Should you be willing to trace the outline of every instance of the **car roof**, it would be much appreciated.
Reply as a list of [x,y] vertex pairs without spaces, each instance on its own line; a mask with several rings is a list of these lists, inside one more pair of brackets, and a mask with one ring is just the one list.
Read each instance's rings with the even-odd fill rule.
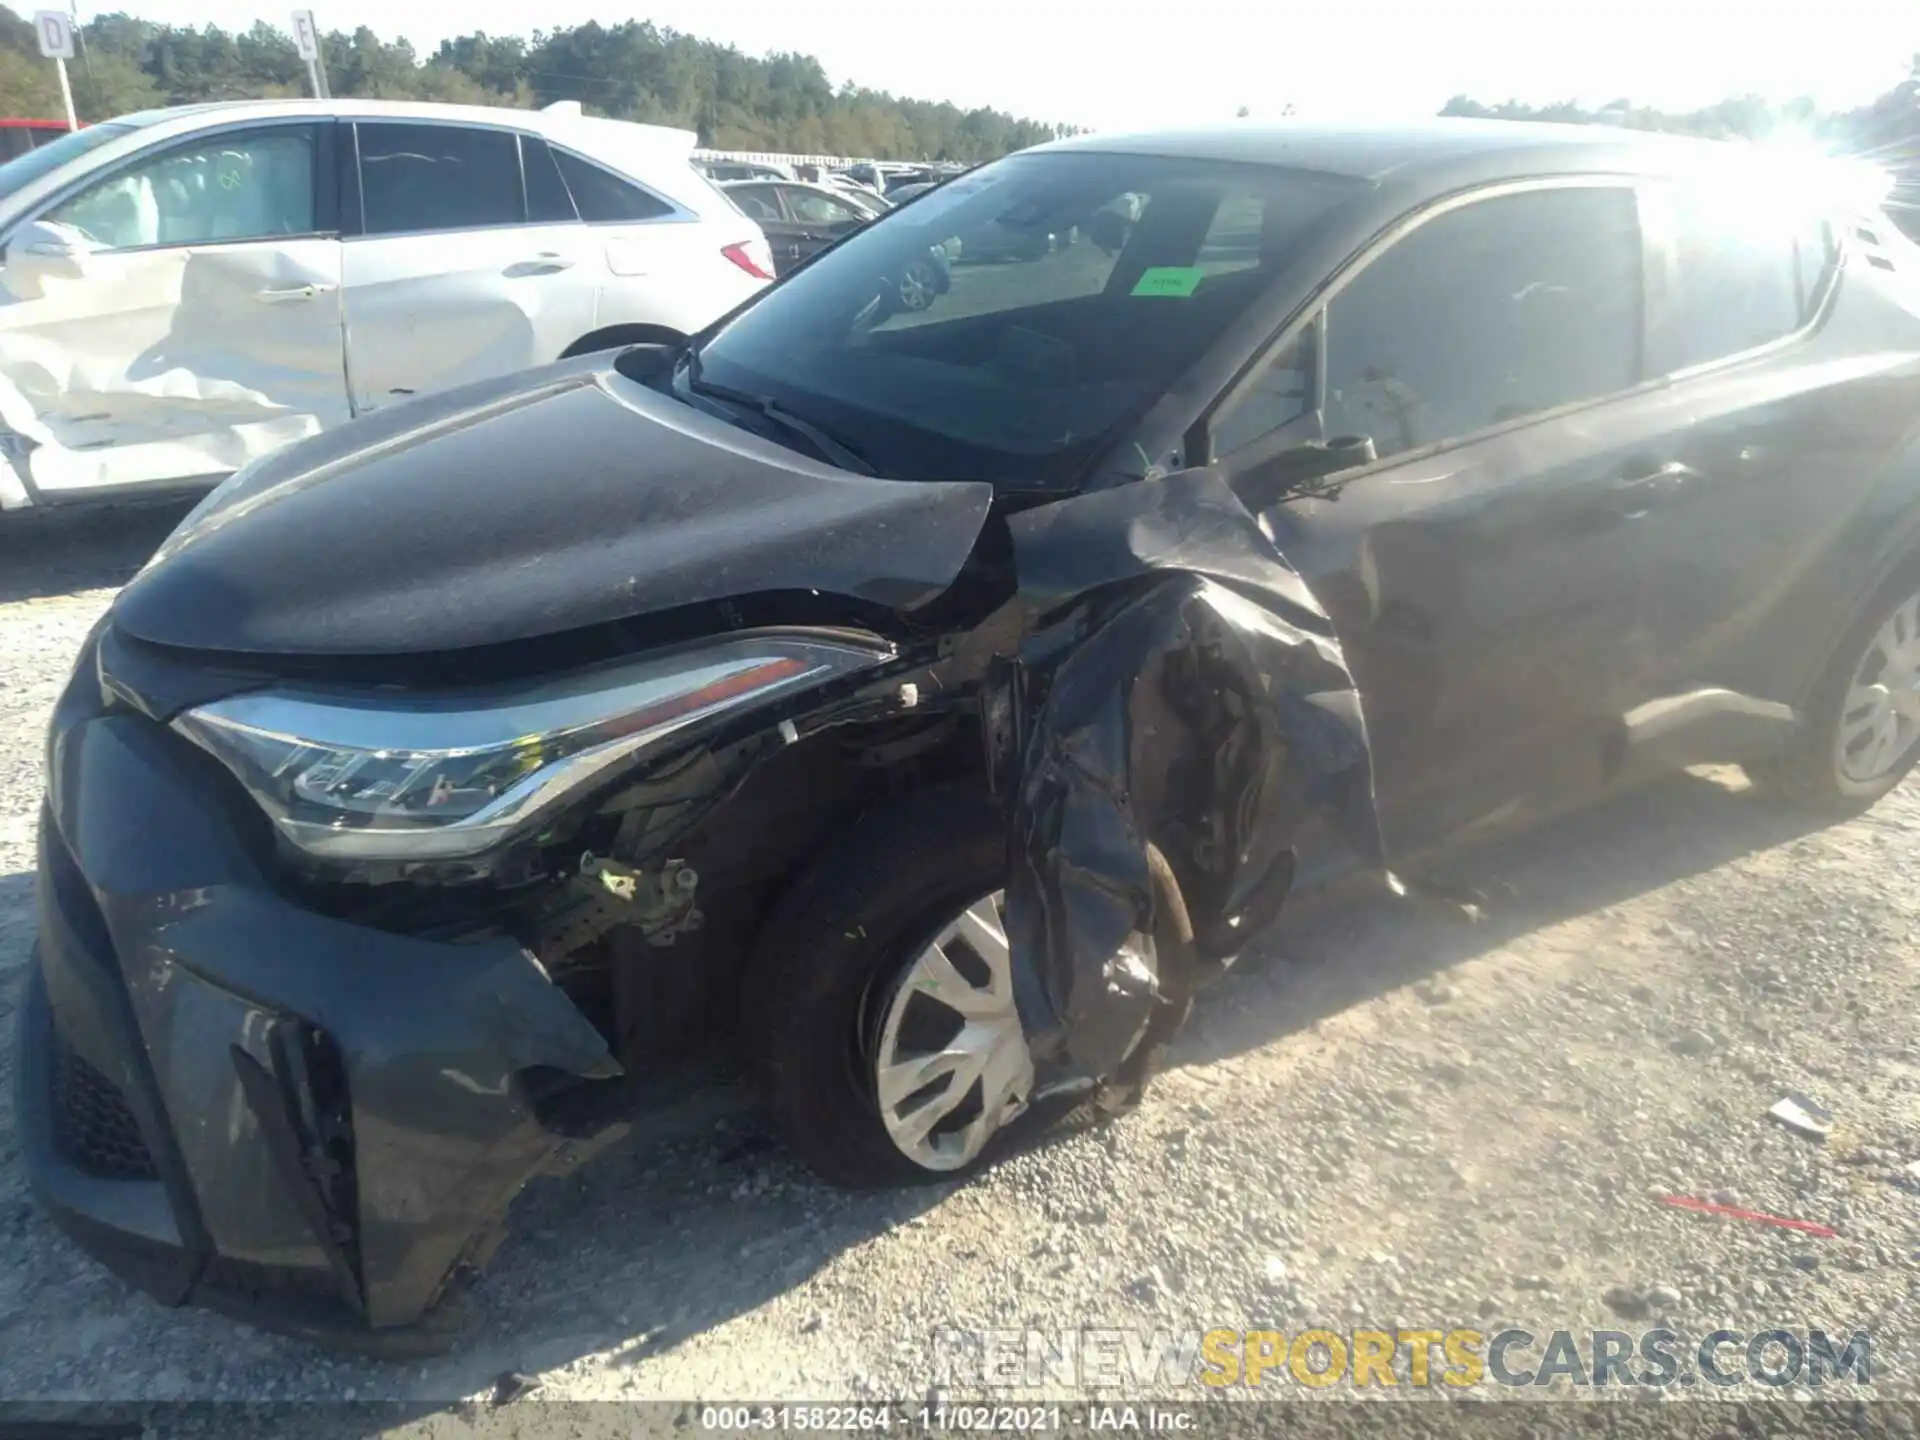
[[1424,168],[1451,169],[1480,162],[1511,165],[1524,171],[1666,171],[1702,163],[1740,148],[1719,142],[1604,126],[1498,120],[1435,118],[1385,124],[1338,124],[1294,120],[1267,122],[1244,120],[1207,126],[1073,137],[1036,147],[1040,151],[1093,151],[1261,164],[1376,180]]
[[519,108],[351,98],[216,101],[168,107],[115,118],[118,122],[141,125],[182,120],[212,121],[226,116],[270,118],[296,117],[303,115],[504,125],[550,136],[614,134],[657,141],[664,147],[683,147],[689,151],[698,140],[693,131],[583,115],[573,108],[533,110]]
[[118,116],[103,124],[125,132],[93,152],[45,174],[7,198],[4,218],[28,209],[68,182],[77,166],[85,172],[119,163],[148,145],[189,137],[206,126],[303,118],[363,119],[482,125],[528,131],[616,170],[654,190],[690,214],[705,219],[739,220],[737,212],[718,213],[712,185],[689,164],[698,137],[691,131],[583,115],[577,106],[565,103],[542,110],[348,98],[219,101],[160,108]]

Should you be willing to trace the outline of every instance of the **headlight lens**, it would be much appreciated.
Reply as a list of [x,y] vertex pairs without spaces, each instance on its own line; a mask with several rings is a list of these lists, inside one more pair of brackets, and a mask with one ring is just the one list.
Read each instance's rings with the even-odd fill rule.
[[478,854],[533,820],[609,767],[703,720],[754,705],[881,663],[895,652],[879,640],[841,636],[748,635],[730,641],[518,690],[423,698],[276,690],[238,696],[182,713],[173,728],[217,757],[240,779],[291,843],[316,857],[344,860],[461,858]]

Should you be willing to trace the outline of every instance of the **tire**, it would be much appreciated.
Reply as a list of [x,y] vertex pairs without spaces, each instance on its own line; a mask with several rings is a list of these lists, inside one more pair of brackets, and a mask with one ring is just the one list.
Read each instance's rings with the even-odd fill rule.
[[938,287],[931,262],[915,261],[906,266],[897,285],[899,302],[904,309],[910,312],[924,311],[931,306],[938,292]]
[[1857,704],[1856,681],[1878,682],[1886,673],[1882,642],[1889,626],[1902,626],[1920,654],[1920,649],[1920,566],[1909,565],[1886,584],[1844,635],[1815,686],[1802,723],[1782,753],[1746,766],[1750,777],[1799,807],[1840,817],[1863,812],[1900,784],[1920,758],[1920,721],[1912,733],[1898,728],[1894,741],[1906,746],[1891,763],[1881,766],[1862,758],[1849,764],[1842,751],[1843,734],[1857,738],[1862,717],[1868,713]]
[[[982,1148],[962,1162],[934,1168],[915,1160],[896,1144],[882,1115],[875,1061],[892,1029],[893,1006],[917,1004],[903,988],[903,979],[945,923],[1007,882],[1006,823],[987,796],[970,790],[942,789],[920,794],[862,820],[799,876],[768,916],[742,979],[742,1036],[748,1063],[764,1089],[777,1131],[802,1162],[830,1183],[856,1188],[949,1181],[978,1170],[1003,1151],[1010,1137],[1066,1113],[1056,1105],[1033,1106],[989,1133]],[[1132,1100],[1145,1080],[1144,1063],[1127,1079]]]

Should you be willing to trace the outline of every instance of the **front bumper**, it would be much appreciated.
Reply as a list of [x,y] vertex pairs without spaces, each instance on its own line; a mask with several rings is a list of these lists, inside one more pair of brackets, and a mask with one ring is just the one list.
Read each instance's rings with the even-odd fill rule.
[[21,1023],[17,1097],[28,1173],[43,1204],[83,1248],[166,1304],[199,1303],[315,1339],[397,1354],[444,1348],[463,1279],[486,1260],[512,1197],[534,1173],[569,1166],[619,1128],[564,1135],[535,1098],[569,1077],[605,1081],[620,1073],[601,1036],[522,947],[506,939],[446,944],[351,924],[308,909],[276,888],[261,818],[191,747],[145,715],[101,708],[85,659],[54,719],[38,871],[39,943]]

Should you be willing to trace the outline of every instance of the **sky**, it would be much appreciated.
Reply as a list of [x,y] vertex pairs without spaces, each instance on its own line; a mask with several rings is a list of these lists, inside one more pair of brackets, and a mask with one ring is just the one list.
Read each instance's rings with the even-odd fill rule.
[[[759,54],[785,49],[815,55],[833,78],[924,99],[995,107],[1023,117],[1109,129],[1208,121],[1248,106],[1254,115],[1276,115],[1289,103],[1300,114],[1342,119],[1430,114],[1457,92],[1488,102],[1573,100],[1596,106],[1621,97],[1666,109],[1695,108],[1739,92],[1784,99],[1806,94],[1833,108],[1861,103],[1901,80],[1920,45],[1920,4],[1913,0],[1320,0],[967,0],[962,4],[864,0],[634,0],[612,5],[585,0],[542,0],[536,7],[496,0],[310,0],[321,28],[406,36],[424,56],[448,35],[481,29],[496,35],[640,18]],[[260,18],[286,29],[293,6],[268,9],[255,0],[114,0],[79,12],[123,10],[160,22],[244,29]]]

